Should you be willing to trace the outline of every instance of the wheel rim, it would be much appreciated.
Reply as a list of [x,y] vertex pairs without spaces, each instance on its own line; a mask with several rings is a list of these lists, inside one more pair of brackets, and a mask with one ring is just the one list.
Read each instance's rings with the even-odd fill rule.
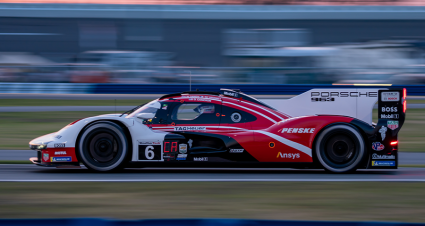
[[123,162],[126,156],[127,150],[127,144],[126,139],[123,135],[124,133],[116,126],[111,123],[99,123],[89,127],[83,134],[79,146],[79,151],[83,164],[92,169],[99,171],[107,171],[112,170],[120,166]]
[[99,133],[92,138],[89,145],[89,151],[93,159],[98,162],[103,163],[111,161],[116,156],[118,151],[118,147],[117,142],[111,134],[107,133]]
[[355,149],[355,145],[354,143],[348,136],[344,135],[339,135],[332,137],[327,141],[325,152],[329,160],[330,160],[334,163],[339,164],[344,164],[349,162],[354,156]]
[[324,168],[333,172],[337,172],[341,173],[349,171],[356,168],[365,155],[365,150],[362,136],[356,129],[346,125],[336,125],[323,130],[317,139],[316,148],[316,152],[318,160]]

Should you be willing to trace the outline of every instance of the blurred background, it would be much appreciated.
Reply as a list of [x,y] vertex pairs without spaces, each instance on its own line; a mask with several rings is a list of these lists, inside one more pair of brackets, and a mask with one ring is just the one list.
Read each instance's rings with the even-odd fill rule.
[[260,0],[178,0],[174,1],[136,0],[115,1],[105,0],[7,0],[0,4],[0,82],[27,83],[120,83],[141,84],[164,83],[188,83],[190,76],[193,83],[212,84],[370,84],[425,84],[425,1],[421,0]]
[[[0,0],[0,179],[0,218],[59,218],[92,217],[131,219],[188,218],[241,218],[250,219],[425,222],[425,139],[425,96],[425,73],[425,0],[114,0]],[[400,144],[400,170],[372,172],[335,176],[318,171],[200,170],[128,170],[121,174],[93,174],[84,169],[48,169],[30,165],[28,159],[36,154],[28,148],[28,142],[36,137],[57,131],[71,122],[85,117],[127,110],[156,98],[163,94],[188,90],[190,81],[195,84],[192,88],[214,89],[225,88],[237,88],[258,98],[287,98],[318,86],[372,84],[376,87],[395,85],[408,85],[408,115],[399,136]],[[175,179],[182,175],[226,178],[230,174],[238,178],[266,177],[285,178],[312,178],[312,182],[228,182],[174,182],[145,182],[117,183],[90,181],[101,178],[157,178],[163,176]],[[400,179],[406,181],[423,181],[418,183],[384,183],[388,179]],[[34,182],[41,177],[57,178],[52,183]],[[366,178],[367,182],[340,182],[348,178]],[[11,181],[30,177],[29,183]],[[331,179],[326,182],[314,182],[320,177]],[[376,108],[373,113],[375,121],[378,114]],[[84,182],[62,182],[70,179]]]

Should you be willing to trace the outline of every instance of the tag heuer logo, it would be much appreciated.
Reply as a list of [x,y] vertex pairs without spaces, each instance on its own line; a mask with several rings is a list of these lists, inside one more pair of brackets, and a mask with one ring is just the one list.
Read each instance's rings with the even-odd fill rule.
[[397,121],[387,121],[387,127],[392,130],[394,130],[398,128],[399,126],[399,122]]

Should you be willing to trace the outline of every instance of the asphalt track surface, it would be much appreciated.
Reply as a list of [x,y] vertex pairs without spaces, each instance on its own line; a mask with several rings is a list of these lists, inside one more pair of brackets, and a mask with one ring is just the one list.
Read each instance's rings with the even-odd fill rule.
[[[0,150],[0,160],[27,160],[32,157],[36,157],[36,151],[30,150]],[[402,152],[399,152],[399,164],[402,165],[425,165],[425,153]]]
[[126,169],[118,173],[97,173],[89,171],[83,167],[80,169],[61,169],[45,167],[41,167],[33,165],[5,164],[7,165],[0,165],[0,181],[7,182],[87,182],[91,181],[96,182],[216,182],[220,181],[227,182],[248,182],[296,181],[351,182],[365,181],[376,182],[425,182],[425,168],[402,168],[394,170],[360,170],[354,173],[348,174],[334,174],[328,173],[323,170],[306,170],[284,169],[248,169],[208,168],[154,168]]
[[[230,168],[152,168],[126,169],[118,173],[95,173],[88,170],[85,167],[68,169],[69,168],[42,167],[30,164],[4,164],[0,166],[0,181],[44,182],[65,181],[75,182],[79,181],[130,182],[158,182],[217,181],[325,181],[366,181],[425,182],[425,168],[410,168],[402,167],[396,170],[360,170],[352,174],[345,174],[341,175],[328,173],[323,170],[272,169]],[[0,150],[0,160],[28,160],[29,157],[35,156],[35,151],[29,150]],[[405,153],[401,152],[399,155],[400,165],[423,165],[425,162],[425,153]]]

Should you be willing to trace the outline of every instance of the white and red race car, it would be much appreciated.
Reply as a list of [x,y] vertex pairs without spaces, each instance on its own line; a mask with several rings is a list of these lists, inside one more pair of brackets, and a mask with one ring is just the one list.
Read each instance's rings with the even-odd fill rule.
[[[353,88],[351,89],[313,89],[290,99],[284,100],[275,99],[260,101],[237,90],[223,89],[218,92],[193,91],[166,95],[123,114],[110,114],[81,119],[71,123],[57,132],[36,138],[30,142],[30,148],[37,151],[38,156],[30,159],[33,163],[42,166],[84,165],[88,168],[97,171],[110,171],[126,167],[244,167],[321,168],[337,173],[344,173],[359,169],[384,168],[396,169],[398,164],[397,156],[398,142],[397,135],[405,119],[406,103],[406,89],[375,89]],[[378,101],[378,123],[372,123],[372,109]]]

